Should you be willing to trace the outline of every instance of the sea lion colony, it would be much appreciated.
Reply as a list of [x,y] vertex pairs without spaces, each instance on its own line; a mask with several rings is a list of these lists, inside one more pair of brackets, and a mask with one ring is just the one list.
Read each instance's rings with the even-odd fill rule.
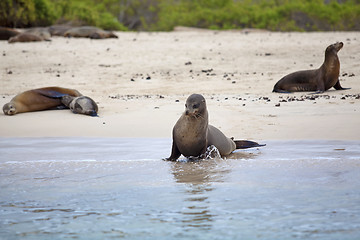
[[[166,160],[176,161],[182,154],[186,157],[195,157],[202,158],[208,147],[212,145],[216,147],[222,156],[227,156],[236,149],[265,146],[252,141],[242,140],[234,140],[225,136],[220,130],[208,123],[208,113],[205,98],[199,94],[193,94],[187,98],[185,111],[181,116],[173,128],[173,144],[171,154]],[[78,113],[93,116],[97,116],[98,106],[91,98],[84,96],[76,90],[57,87],[50,87],[31,90],[19,94],[3,107],[4,114],[9,115],[13,115],[18,113],[54,109],[70,108],[73,113]],[[349,88],[342,88],[338,79],[339,75],[340,63],[337,53],[343,46],[343,42],[338,42],[327,47],[325,51],[325,58],[324,62],[319,69],[299,71],[285,76],[275,84],[273,92],[314,91],[318,93],[323,92],[333,87],[337,90],[343,90]],[[54,35],[61,34],[65,36],[80,37],[116,37],[92,27],[80,28],[68,28],[64,26],[54,26],[50,28]],[[0,32],[2,39],[7,38],[12,39],[26,35],[35,33],[40,38],[44,39],[48,37],[43,29],[34,29],[21,34],[10,29],[0,28]]]

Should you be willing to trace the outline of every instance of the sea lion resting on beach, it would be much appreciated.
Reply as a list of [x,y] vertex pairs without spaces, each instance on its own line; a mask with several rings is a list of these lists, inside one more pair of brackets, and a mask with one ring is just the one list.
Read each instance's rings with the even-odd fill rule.
[[1,27],[0,28],[0,40],[7,40],[19,34],[20,32],[16,30],[11,28]]
[[30,33],[35,35],[38,36],[44,40],[49,41],[51,41],[51,35],[49,31],[49,28],[45,27],[37,27],[33,28],[30,28],[25,30],[24,33]]
[[45,87],[47,88],[42,88],[30,90],[24,92],[17,95],[8,103],[3,106],[3,111],[5,115],[13,115],[19,113],[29,112],[36,111],[52,109],[58,109],[67,108],[63,104],[61,100],[63,96],[68,95],[76,97],[78,96],[82,96],[82,94],[76,90],[58,87]]
[[52,37],[53,36],[64,36],[65,32],[72,28],[73,28],[73,26],[64,24],[65,25],[53,25],[49,27],[49,31]]
[[75,97],[68,95],[62,97],[62,103],[69,108],[73,113],[77,113],[82,114],[93,116],[99,116],[97,115],[98,109],[98,107],[94,100],[89,97],[85,96]]
[[44,39],[44,38],[34,34],[30,33],[23,32],[25,33],[21,33],[15,36],[10,38],[8,41],[9,43],[22,42],[31,42],[46,41],[52,41],[48,39]]
[[226,156],[233,152],[236,149],[240,149],[264,146],[252,141],[242,140],[234,140],[225,136],[220,130],[213,126],[208,124],[208,114],[205,99],[201,94],[192,94],[187,100],[185,105],[186,109],[173,128],[173,143],[171,156],[165,160],[175,161],[179,158],[181,154],[187,157],[203,158],[203,155],[206,151],[208,147],[212,145],[216,147],[221,155],[222,156]]
[[64,36],[67,37],[81,37],[95,39],[114,38],[118,38],[115,34],[109,31],[106,31],[96,27],[88,26],[83,26],[81,27],[75,27],[70,29],[64,33]]
[[325,58],[324,62],[319,69],[298,71],[285,76],[276,83],[274,87],[273,92],[278,92],[283,93],[305,91],[316,91],[316,93],[321,93],[333,87],[337,90],[341,90],[350,89],[341,87],[339,80],[340,62],[337,53],[343,46],[343,42],[338,42],[327,47],[325,51]]

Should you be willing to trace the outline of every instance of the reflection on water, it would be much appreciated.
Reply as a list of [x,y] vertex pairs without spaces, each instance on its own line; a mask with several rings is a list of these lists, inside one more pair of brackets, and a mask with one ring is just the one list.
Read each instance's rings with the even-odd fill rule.
[[225,160],[218,158],[193,162],[169,162],[160,160],[170,153],[171,139],[105,139],[67,138],[0,139],[0,239],[193,239],[360,239],[360,141],[268,141],[265,148],[237,152]]
[[[205,160],[195,161],[180,161],[173,164],[171,169],[177,183],[181,183],[185,184],[184,195],[184,202],[187,204],[181,212],[183,216],[184,229],[191,228],[198,228],[204,230],[210,230],[213,224],[213,215],[211,212],[210,199],[210,192],[214,190],[215,188],[214,184],[226,181],[226,178],[232,167],[228,165],[226,160],[221,158],[219,153],[213,155],[214,149],[208,149],[209,154],[209,158]],[[233,154],[230,158],[235,159],[248,159],[252,158],[258,154],[238,152]]]

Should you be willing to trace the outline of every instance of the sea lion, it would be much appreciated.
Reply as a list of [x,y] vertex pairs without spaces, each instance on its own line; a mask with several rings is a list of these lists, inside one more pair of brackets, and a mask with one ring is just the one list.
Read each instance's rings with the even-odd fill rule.
[[11,28],[1,27],[0,28],[0,40],[7,40],[12,37],[13,37],[19,34],[20,32],[16,30]]
[[213,126],[208,124],[208,113],[205,98],[199,94],[193,94],[188,97],[185,105],[186,109],[173,128],[173,140],[171,156],[165,160],[176,161],[181,154],[187,157],[203,158],[207,148],[212,145],[216,147],[221,155],[222,156],[226,156],[233,152],[236,149],[265,146],[252,141],[240,140],[235,141],[232,139],[225,136],[220,130]]
[[61,101],[61,98],[65,95],[69,95],[77,97],[83,95],[76,90],[58,87],[45,87],[47,88],[42,88],[30,90],[24,92],[19,94],[12,98],[10,102],[5,104],[3,107],[3,111],[5,115],[13,115],[19,113],[29,112],[36,111],[52,109],[59,109],[66,108]]
[[62,103],[69,108],[73,113],[77,113],[82,114],[93,116],[99,116],[97,115],[98,109],[98,107],[94,100],[89,97],[85,96],[75,97],[68,95],[62,97]]
[[21,33],[13,37],[11,37],[8,41],[9,43],[22,42],[33,42],[46,40],[41,37],[31,33]]
[[34,28],[30,28],[25,30],[24,33],[30,33],[36,35],[40,37],[44,40],[49,41],[51,41],[51,35],[48,28],[46,27],[36,27]]
[[273,92],[278,92],[283,93],[305,91],[316,91],[316,93],[321,93],[333,87],[337,90],[341,90],[350,89],[341,87],[339,80],[340,62],[337,53],[343,46],[343,42],[338,42],[328,46],[325,51],[325,59],[322,65],[318,69],[298,71],[285,76],[276,83],[273,89]]
[[76,37],[81,38],[79,37],[96,39],[111,38],[118,38],[115,34],[109,31],[106,31],[96,27],[90,26],[84,26],[80,27],[75,27],[70,29],[64,33],[64,36],[67,37]]
[[49,31],[52,37],[53,36],[64,36],[65,32],[74,27],[70,25],[53,25],[49,27]]

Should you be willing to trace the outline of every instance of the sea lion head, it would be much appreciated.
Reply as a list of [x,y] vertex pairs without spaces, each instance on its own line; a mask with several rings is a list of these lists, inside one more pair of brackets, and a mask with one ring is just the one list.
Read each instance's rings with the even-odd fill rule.
[[331,53],[337,53],[343,46],[343,42],[336,42],[336,43],[329,45],[326,49],[326,54]]
[[16,109],[13,103],[10,102],[8,103],[3,106],[3,111],[5,115],[13,115],[17,113]]
[[207,110],[206,109],[206,103],[205,99],[202,95],[198,94],[191,94],[186,101],[185,108],[185,115],[188,116],[196,118],[202,116],[204,116]]
[[73,99],[73,100],[70,104],[70,108],[73,113],[85,114],[86,115],[93,116],[97,116],[98,107],[94,100],[89,97],[85,96],[81,96]]

